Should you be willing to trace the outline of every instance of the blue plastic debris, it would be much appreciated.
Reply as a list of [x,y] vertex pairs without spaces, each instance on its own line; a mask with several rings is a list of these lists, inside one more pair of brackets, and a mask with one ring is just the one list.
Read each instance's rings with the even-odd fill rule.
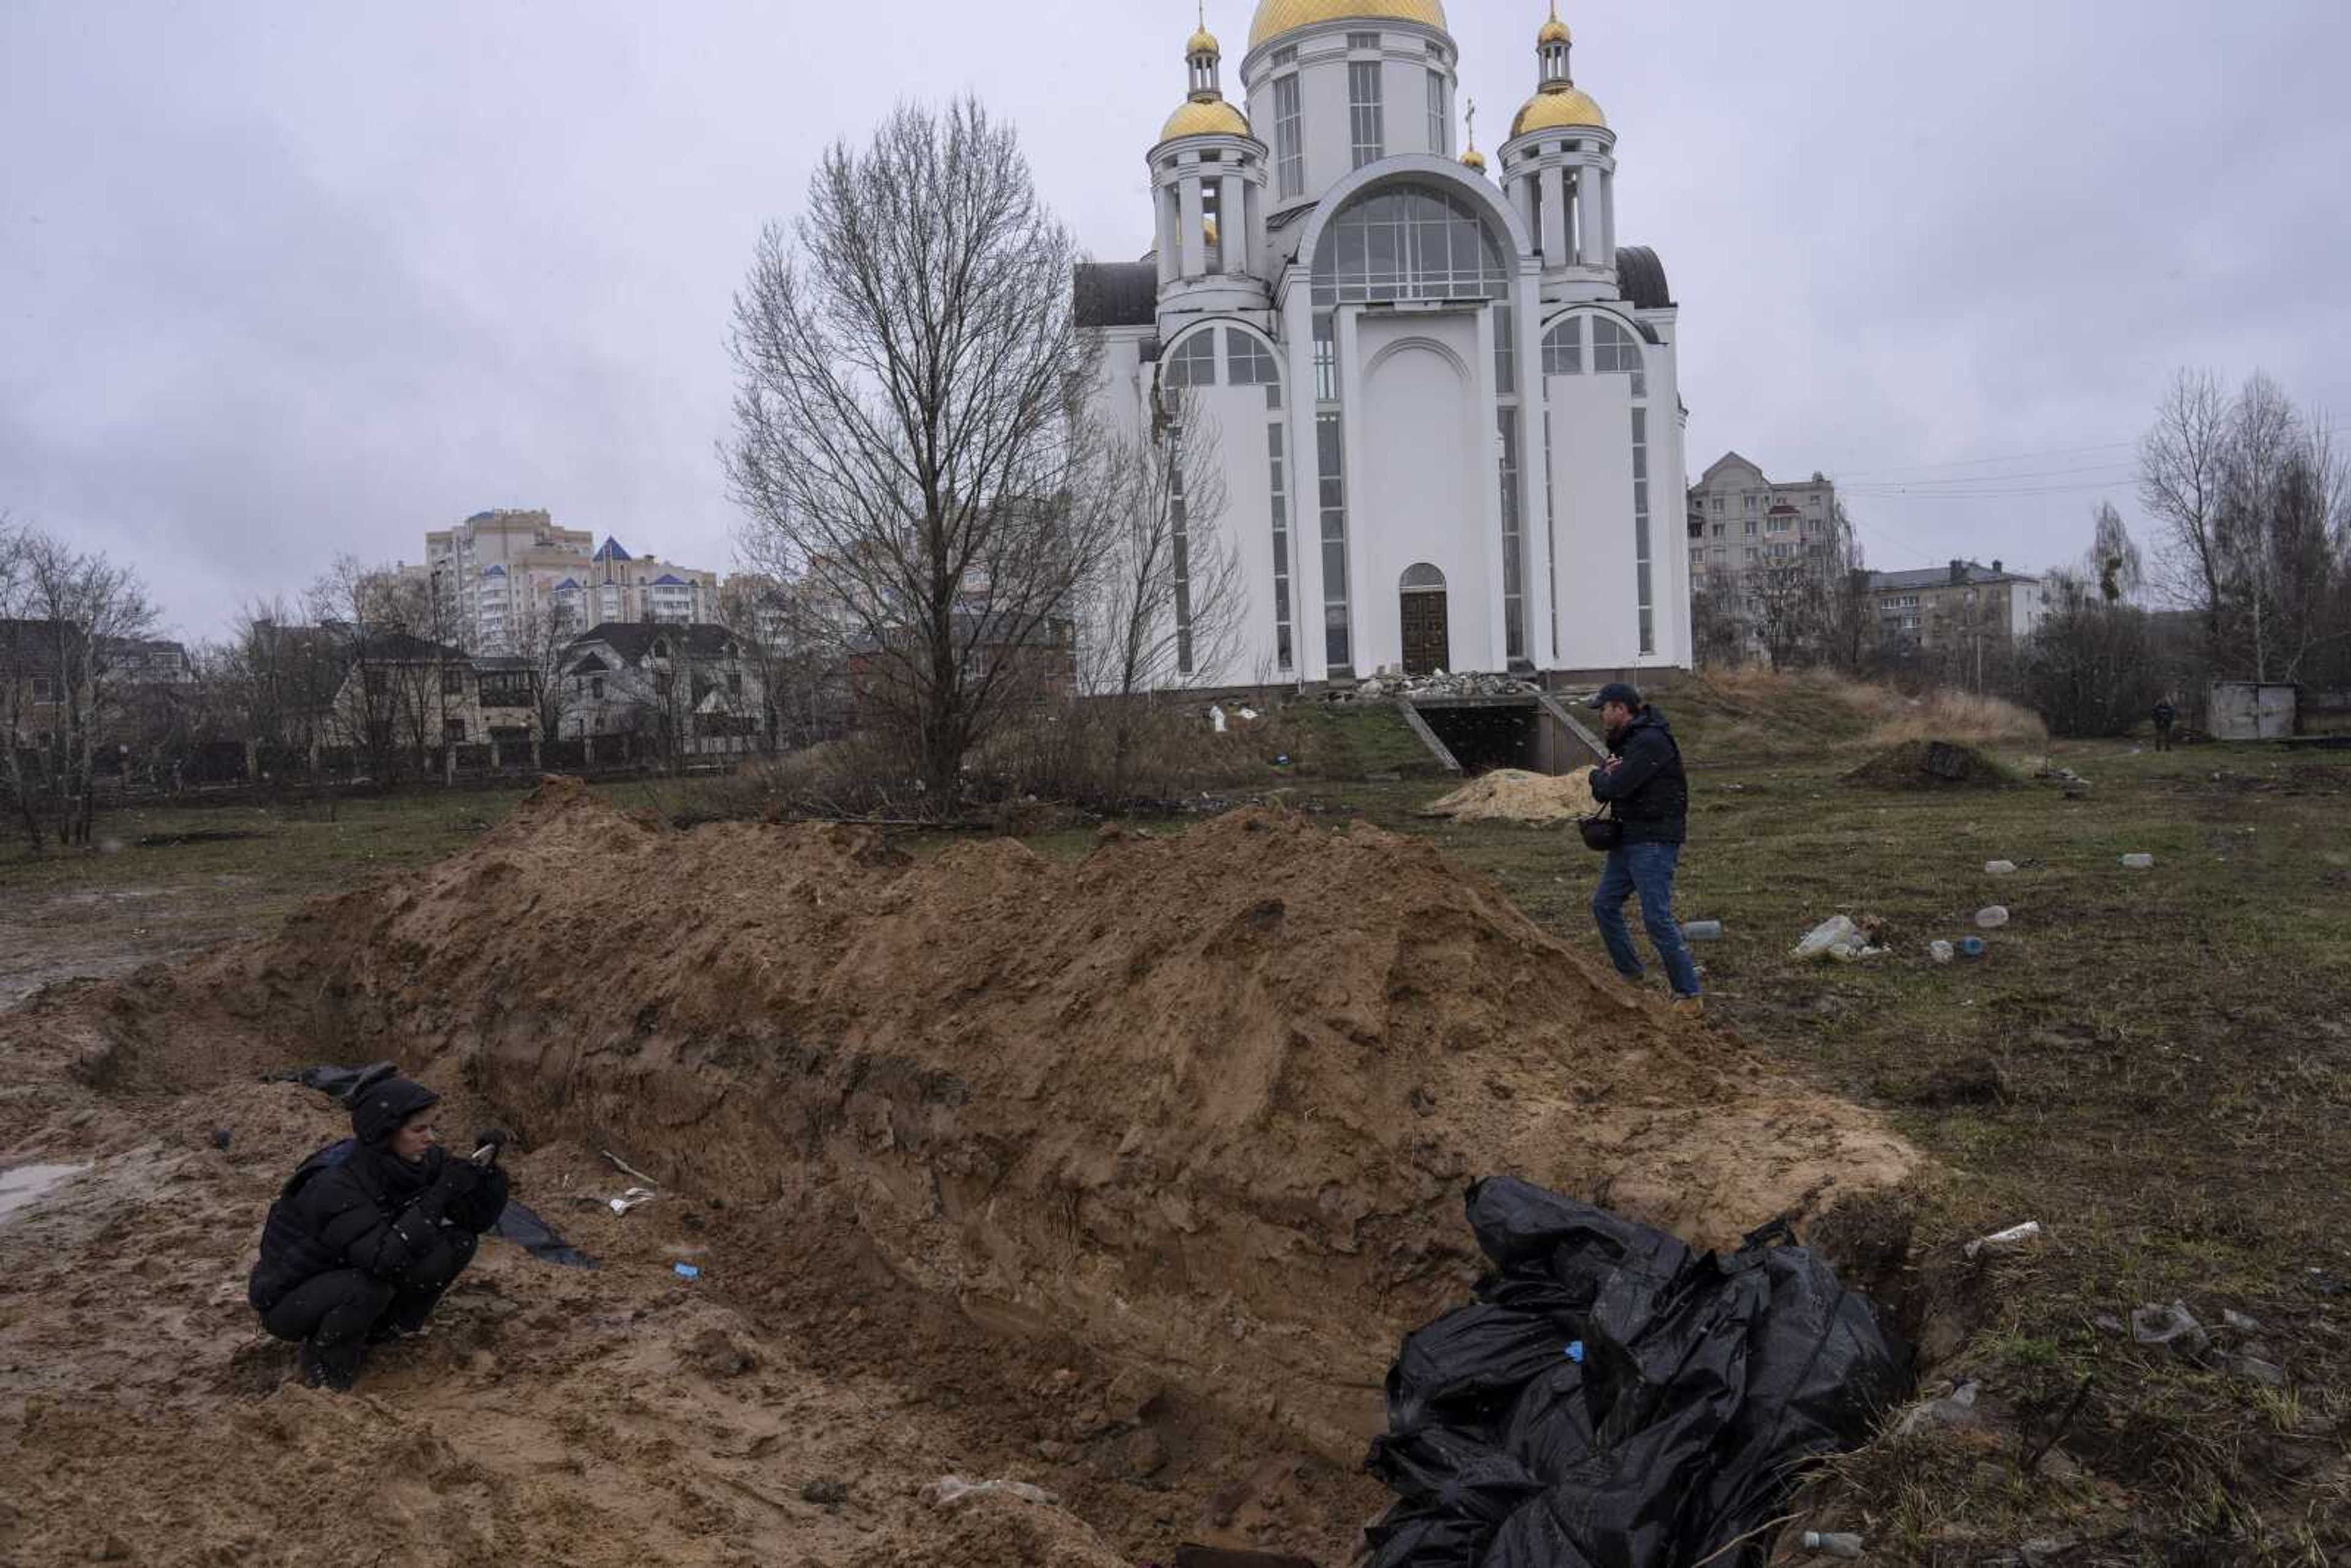
[[1564,1354],[1567,1359],[1578,1364],[1583,1364],[1585,1358],[1585,1345],[1581,1340],[1570,1343],[1566,1347]]
[[679,1277],[690,1281],[698,1279],[701,1271],[696,1266],[683,1262],[675,1262],[673,1269]]

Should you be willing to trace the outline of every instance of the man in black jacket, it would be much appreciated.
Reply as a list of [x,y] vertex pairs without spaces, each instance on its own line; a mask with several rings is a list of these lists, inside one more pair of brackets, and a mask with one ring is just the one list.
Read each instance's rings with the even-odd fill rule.
[[1610,956],[1619,974],[1637,981],[1645,973],[1622,911],[1625,898],[1638,893],[1646,932],[1664,964],[1677,1007],[1702,1008],[1696,967],[1671,911],[1672,881],[1687,831],[1687,785],[1680,754],[1663,715],[1644,704],[1636,688],[1614,682],[1604,687],[1590,706],[1602,714],[1612,757],[1590,774],[1593,791],[1622,825],[1622,841],[1610,852],[1591,907]]
[[495,1225],[507,1197],[507,1178],[495,1163],[452,1158],[435,1144],[432,1111],[439,1096],[405,1079],[391,1078],[360,1088],[350,1112],[355,1137],[314,1154],[297,1170],[270,1210],[247,1294],[271,1335],[300,1343],[303,1376],[313,1385],[346,1391],[352,1385],[369,1346],[422,1331],[431,1309],[475,1254],[478,1236]]

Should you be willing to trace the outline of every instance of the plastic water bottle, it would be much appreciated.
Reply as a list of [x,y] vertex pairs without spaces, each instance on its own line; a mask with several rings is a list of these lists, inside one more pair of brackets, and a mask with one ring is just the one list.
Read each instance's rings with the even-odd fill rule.
[[1988,950],[1988,945],[1980,937],[1970,936],[1962,939],[1956,946],[1959,956],[1972,960],[1982,958]]
[[2131,853],[2121,856],[2121,863],[2125,868],[2136,870],[2145,870],[2153,869],[2156,863],[2155,857],[2147,853]]
[[1859,1560],[1864,1554],[1864,1539],[1856,1534],[1806,1531],[1802,1542],[1805,1550],[1813,1554],[1845,1560]]
[[1933,962],[1938,965],[1947,965],[1954,961],[1957,950],[1951,942],[1945,940],[1937,940],[1929,944],[1929,950]]
[[2005,906],[1992,905],[1980,911],[1975,917],[1975,922],[1980,928],[1987,930],[2000,929],[2009,924],[2011,917],[2009,910]]
[[2014,862],[2007,860],[1995,860],[1986,862],[1984,869],[1986,873],[1991,875],[2006,875],[2013,873],[2019,869]]
[[1687,923],[1680,929],[1687,941],[1719,941],[1725,938],[1725,927],[1720,920],[1702,920]]

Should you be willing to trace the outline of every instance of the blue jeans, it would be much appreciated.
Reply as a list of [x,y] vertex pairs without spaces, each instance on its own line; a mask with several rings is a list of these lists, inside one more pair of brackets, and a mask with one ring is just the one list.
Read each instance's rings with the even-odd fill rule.
[[1675,994],[1689,998],[1700,994],[1696,967],[1671,911],[1672,881],[1681,846],[1675,843],[1635,843],[1611,851],[1592,904],[1593,914],[1615,969],[1625,977],[1637,980],[1645,974],[1622,909],[1626,897],[1638,893],[1646,933],[1658,954]]

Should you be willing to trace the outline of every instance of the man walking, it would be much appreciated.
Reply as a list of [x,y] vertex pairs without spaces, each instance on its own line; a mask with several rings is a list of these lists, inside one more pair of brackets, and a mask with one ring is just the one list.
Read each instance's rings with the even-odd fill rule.
[[1589,706],[1603,716],[1611,758],[1589,775],[1594,797],[1610,807],[1622,830],[1621,841],[1610,852],[1591,907],[1615,970],[1638,981],[1645,974],[1622,909],[1626,897],[1638,894],[1646,930],[1663,964],[1678,1009],[1703,1010],[1696,968],[1671,910],[1672,882],[1687,830],[1687,786],[1681,757],[1663,715],[1646,705],[1635,688],[1621,682],[1605,685]]
[[2151,713],[2156,733],[2157,751],[2161,752],[2172,749],[2172,734],[2177,714],[2168,695],[2159,699]]

